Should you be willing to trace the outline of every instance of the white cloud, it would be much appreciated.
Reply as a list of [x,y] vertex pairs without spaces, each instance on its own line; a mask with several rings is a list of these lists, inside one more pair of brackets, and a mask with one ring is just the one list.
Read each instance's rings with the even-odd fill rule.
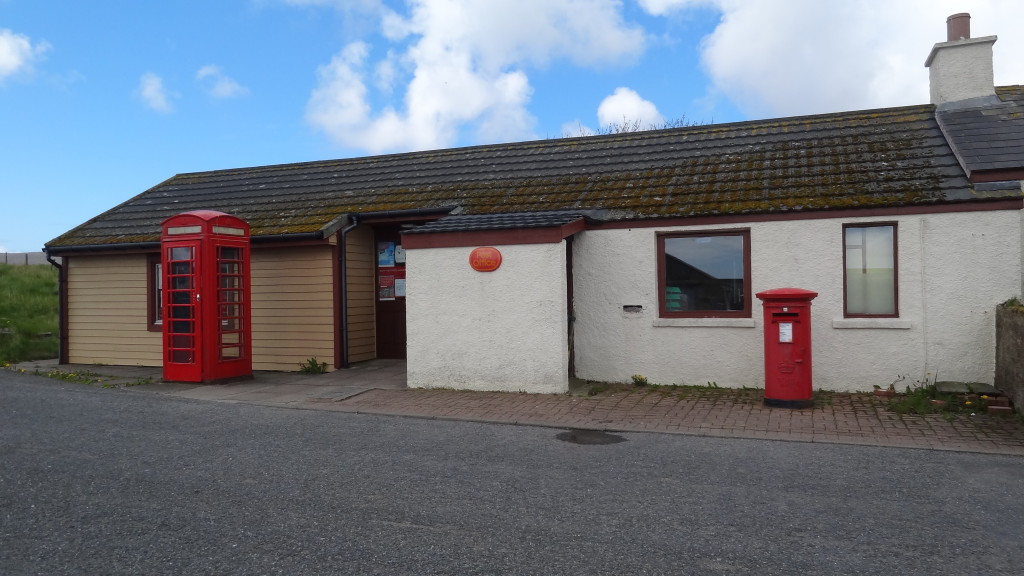
[[17,73],[31,70],[33,63],[41,58],[51,48],[47,42],[37,42],[34,46],[29,37],[22,34],[18,34],[9,29],[0,29],[0,82]]
[[[527,109],[532,92],[526,70],[564,59],[583,66],[603,66],[629,63],[644,50],[643,31],[622,21],[619,0],[410,0],[408,15],[383,11],[380,23],[384,37],[397,45],[379,62],[373,64],[367,44],[351,43],[318,71],[318,83],[307,106],[307,120],[341,144],[374,152],[435,148],[454,145],[463,130],[470,129],[478,140],[492,142],[531,137],[534,120]],[[373,105],[379,95],[368,88],[367,77],[385,98],[393,87],[405,84],[401,103]]]
[[595,130],[585,125],[578,119],[562,124],[560,133],[558,136],[563,138],[591,136],[597,133]]
[[614,126],[627,127],[635,125],[639,129],[648,129],[661,126],[666,122],[653,103],[644,99],[632,89],[624,87],[619,87],[609,96],[602,100],[597,110],[599,125],[603,128]]
[[598,129],[591,128],[578,120],[562,123],[560,137],[579,137],[591,135],[654,129],[665,125],[665,119],[658,110],[655,104],[643,98],[635,91],[627,87],[617,87],[613,93],[602,100],[597,109]]
[[224,74],[222,70],[219,66],[211,65],[201,67],[195,76],[211,96],[220,99],[225,99],[243,96],[249,94],[249,89],[239,84],[233,79]]
[[653,15],[711,5],[722,13],[720,25],[701,44],[701,59],[712,86],[711,97],[726,97],[751,117],[782,116],[924,103],[928,102],[928,70],[922,65],[933,44],[946,40],[946,16],[968,9],[972,15],[972,37],[1004,34],[994,46],[996,84],[1017,84],[1024,78],[1024,60],[1015,56],[1024,52],[1024,36],[1008,24],[1024,21],[1024,3],[1007,0],[972,1],[968,6],[958,0],[862,0],[855,2],[825,2],[813,0],[639,0],[642,7]]
[[138,90],[138,94],[142,99],[146,106],[158,112],[165,113],[169,113],[174,110],[170,102],[170,95],[165,88],[162,80],[158,75],[151,73],[145,73],[140,78]]
[[713,5],[717,2],[713,0],[638,0],[638,4],[648,13],[659,16],[663,15],[686,8]]

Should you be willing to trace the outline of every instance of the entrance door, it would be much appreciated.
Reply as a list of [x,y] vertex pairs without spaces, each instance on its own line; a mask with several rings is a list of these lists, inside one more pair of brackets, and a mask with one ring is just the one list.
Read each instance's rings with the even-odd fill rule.
[[378,358],[406,359],[406,351],[405,256],[401,246],[400,226],[396,224],[375,225],[375,244],[377,248],[376,276],[377,280],[376,313],[376,354]]
[[202,360],[199,334],[201,330],[201,314],[197,260],[198,244],[190,244],[184,245],[164,245],[166,264],[162,266],[164,277],[164,322],[169,323],[164,332],[165,343],[164,354],[165,378],[169,380],[184,381],[200,381],[202,377]]

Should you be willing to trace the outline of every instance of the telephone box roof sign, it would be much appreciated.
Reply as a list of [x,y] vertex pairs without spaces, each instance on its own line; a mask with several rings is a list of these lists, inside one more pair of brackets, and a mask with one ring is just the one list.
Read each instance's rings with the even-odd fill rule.
[[249,224],[241,219],[226,213],[210,210],[197,210],[178,214],[167,219],[162,223],[163,239],[205,234],[249,237]]

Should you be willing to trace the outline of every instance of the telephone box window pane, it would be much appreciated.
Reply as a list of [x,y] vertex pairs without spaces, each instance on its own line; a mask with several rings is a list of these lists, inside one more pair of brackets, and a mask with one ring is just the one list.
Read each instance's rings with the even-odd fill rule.
[[220,262],[219,268],[220,274],[238,275],[240,271],[240,267],[239,263],[235,262]]
[[220,334],[220,343],[222,346],[227,345],[237,345],[241,344],[241,335],[236,332],[232,333],[224,333]]
[[192,288],[193,284],[193,280],[191,276],[171,276],[171,286],[172,290],[188,290]]
[[169,260],[176,261],[183,261],[192,260],[193,249],[190,247],[176,247],[170,249],[170,255]]
[[223,247],[219,247],[220,254],[219,255],[219,259],[224,260],[241,260],[241,248]]
[[190,334],[194,333],[193,326],[193,322],[189,321],[183,321],[177,320],[171,322],[171,328],[170,332],[176,334]]
[[240,288],[240,278],[236,276],[222,276],[219,280],[219,284],[220,288]]
[[219,316],[222,318],[227,317],[238,317],[240,311],[238,305],[232,304],[222,305],[221,304]]
[[222,348],[220,352],[221,359],[236,359],[241,358],[241,347],[230,347],[228,348]]
[[849,226],[844,229],[846,308],[847,315],[892,316],[896,314],[895,225],[877,225],[875,226]]
[[173,276],[188,275],[192,274],[192,262],[171,262],[171,275]]
[[220,290],[220,302],[240,302],[241,300],[240,291],[236,290]]
[[663,310],[668,314],[676,313],[680,315],[709,316],[719,313],[741,314],[746,311],[749,298],[747,294],[746,245],[745,234],[702,234],[661,237],[664,251],[663,272]]
[[224,319],[220,321],[222,330],[240,330],[240,323],[239,319],[235,318],[230,318],[228,319]]
[[193,354],[191,350],[171,350],[171,361],[175,363],[192,363]]
[[188,335],[175,335],[170,338],[170,345],[172,348],[183,349],[189,349],[193,348],[193,337]]
[[172,305],[187,305],[191,303],[191,295],[189,292],[179,291],[170,292],[170,300]]

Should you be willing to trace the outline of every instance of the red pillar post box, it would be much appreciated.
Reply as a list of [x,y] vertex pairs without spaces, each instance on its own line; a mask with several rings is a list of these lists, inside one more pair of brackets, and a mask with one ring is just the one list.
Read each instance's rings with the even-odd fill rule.
[[177,214],[163,222],[161,242],[161,292],[163,335],[163,379],[170,381],[195,382],[213,382],[252,376],[251,346],[250,251],[249,226],[245,221],[224,213],[206,210]]
[[810,313],[811,300],[817,296],[816,292],[795,288],[780,288],[760,292],[755,295],[762,300],[764,315],[765,405],[798,408],[809,407],[812,403],[812,352]]

